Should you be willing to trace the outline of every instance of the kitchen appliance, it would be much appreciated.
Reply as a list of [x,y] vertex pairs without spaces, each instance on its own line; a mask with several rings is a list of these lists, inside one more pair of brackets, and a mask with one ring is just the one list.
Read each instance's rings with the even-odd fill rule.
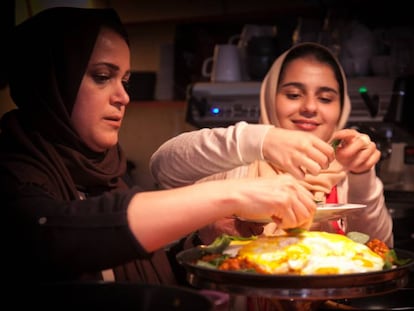
[[242,120],[257,124],[260,112],[259,98],[261,82],[237,82],[217,83],[201,82],[191,85],[188,90],[188,105],[186,119],[187,122],[199,128],[206,127],[227,126]]
[[[255,81],[242,81],[244,82],[219,83],[201,82],[195,83],[189,86],[187,94],[188,107],[187,110],[187,122],[199,128],[205,127],[226,126],[230,125],[242,120],[253,123],[258,123],[260,112],[260,92],[261,82]],[[393,92],[393,79],[385,77],[357,77],[348,79],[348,90],[352,105],[352,109],[349,121],[350,123],[363,122],[382,122],[388,108]]]

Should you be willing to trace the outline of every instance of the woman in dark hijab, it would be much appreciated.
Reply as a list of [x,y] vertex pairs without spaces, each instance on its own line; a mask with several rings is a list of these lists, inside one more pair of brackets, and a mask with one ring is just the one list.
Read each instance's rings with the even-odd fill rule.
[[[22,260],[20,269],[32,268],[27,273],[42,274],[41,279],[77,278],[81,272],[103,269],[109,263],[118,264],[119,258],[132,259],[130,247],[120,242],[130,240],[129,232],[125,230],[126,220],[122,207],[137,190],[130,191],[126,194],[96,198],[91,205],[90,200],[80,201],[80,197],[93,196],[102,192],[128,188],[122,178],[127,170],[125,156],[117,143],[103,152],[94,152],[87,147],[72,126],[71,115],[78,91],[101,27],[105,26],[116,31],[128,43],[127,35],[113,10],[86,10],[74,8],[55,8],[40,13],[17,27],[11,38],[8,66],[10,95],[19,109],[6,114],[3,119],[1,141],[2,177],[9,175],[6,184],[2,186],[6,199],[11,205],[12,220],[18,220],[16,248],[9,256]],[[111,254],[110,240],[117,241],[119,250]],[[106,250],[99,247],[100,242],[109,244]],[[71,254],[75,248],[80,255],[78,259]],[[37,256],[38,260],[26,262],[32,256]],[[71,230],[56,230],[60,227],[71,227]],[[95,248],[87,241],[96,241]],[[45,223],[38,227],[42,218]],[[110,210],[117,205],[119,210]],[[108,219],[99,218],[99,213]],[[114,228],[108,231],[107,226]]]
[[[316,207],[310,193],[292,178],[285,176],[275,179],[254,179],[218,181],[163,191],[144,192],[126,182],[126,158],[118,142],[118,134],[129,98],[125,86],[130,76],[130,54],[128,38],[117,14],[111,9],[54,8],[43,11],[19,25],[13,30],[7,45],[8,54],[6,68],[11,97],[18,108],[5,114],[1,121],[0,150],[0,182],[1,206],[6,212],[2,247],[6,273],[12,280],[61,281],[88,280],[116,280],[137,281],[155,284],[176,284],[163,247],[215,220],[236,214],[247,218],[275,216],[286,227],[302,226],[310,220]],[[292,209],[290,216],[282,219],[280,209]]]

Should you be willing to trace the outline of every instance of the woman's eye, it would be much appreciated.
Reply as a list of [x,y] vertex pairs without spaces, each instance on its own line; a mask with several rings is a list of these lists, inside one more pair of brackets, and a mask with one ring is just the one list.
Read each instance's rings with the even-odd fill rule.
[[287,98],[292,100],[297,99],[300,97],[300,94],[293,93],[290,93],[286,94],[286,96]]
[[320,97],[319,99],[321,103],[325,103],[327,104],[332,102],[332,99],[327,97]]
[[93,78],[96,83],[101,84],[105,83],[106,82],[110,79],[110,77],[106,75],[94,75]]

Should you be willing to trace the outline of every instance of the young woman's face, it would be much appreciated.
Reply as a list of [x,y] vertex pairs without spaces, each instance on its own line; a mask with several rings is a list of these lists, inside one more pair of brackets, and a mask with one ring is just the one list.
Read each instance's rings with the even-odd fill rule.
[[287,65],[284,76],[280,82],[275,99],[275,108],[278,119],[282,128],[311,132],[323,140],[328,141],[334,131],[340,116],[340,99],[339,86],[333,71],[330,66],[319,62],[314,59],[296,59]]
[[75,129],[84,142],[94,151],[101,152],[115,145],[118,141],[118,134],[125,111],[125,108],[129,101],[129,97],[125,88],[125,85],[128,81],[130,73],[130,51],[128,45],[120,35],[113,31],[108,29],[103,29],[100,33],[98,37],[87,68],[82,80],[73,109],[71,117],[72,122]]

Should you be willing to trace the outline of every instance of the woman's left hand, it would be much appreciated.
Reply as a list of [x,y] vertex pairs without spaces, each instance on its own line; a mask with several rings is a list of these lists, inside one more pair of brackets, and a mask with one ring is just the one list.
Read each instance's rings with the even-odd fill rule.
[[364,173],[370,170],[379,161],[381,154],[377,148],[375,143],[371,141],[370,137],[367,134],[361,133],[353,129],[344,129],[336,132],[334,135],[334,139],[339,139],[340,143],[336,149],[336,160],[343,165],[346,170],[356,174]]

